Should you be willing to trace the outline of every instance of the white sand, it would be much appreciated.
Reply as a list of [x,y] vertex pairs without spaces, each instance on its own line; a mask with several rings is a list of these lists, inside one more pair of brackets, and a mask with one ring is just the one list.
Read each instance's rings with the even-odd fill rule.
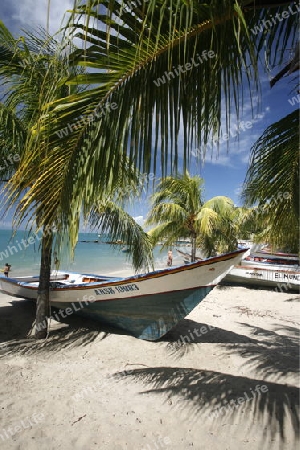
[[[142,341],[116,331],[107,333],[98,323],[72,317],[64,325],[52,322],[50,337],[44,344],[38,343],[26,337],[34,317],[34,304],[23,300],[18,300],[0,293],[1,400],[0,447],[4,449],[125,450],[189,449],[202,450],[230,450],[297,449],[297,445],[298,359],[299,298],[296,294],[280,293],[264,290],[253,290],[240,287],[223,288],[213,290],[206,299],[162,341],[156,343]],[[192,341],[184,345],[178,345],[179,340]],[[215,418],[210,416],[214,410]]]

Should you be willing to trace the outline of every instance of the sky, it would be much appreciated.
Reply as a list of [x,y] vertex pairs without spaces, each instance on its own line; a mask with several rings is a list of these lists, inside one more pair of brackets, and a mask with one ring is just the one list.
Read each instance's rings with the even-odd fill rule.
[[[280,69],[276,66],[271,73],[267,73],[262,69],[260,73],[260,77],[262,96],[260,103],[255,105],[254,112],[251,107],[250,96],[246,94],[242,111],[238,120],[232,114],[232,124],[230,128],[230,137],[228,141],[219,140],[219,148],[207,149],[205,162],[200,163],[197,157],[202,150],[196,148],[192,150],[191,162],[189,170],[192,175],[197,174],[204,178],[204,196],[206,200],[214,196],[223,195],[230,197],[238,205],[243,205],[240,197],[241,187],[246,175],[251,147],[269,125],[283,118],[297,107],[297,103],[292,105],[295,93],[291,93],[292,88],[291,77],[280,80],[271,90],[270,85],[270,80]],[[38,26],[46,27],[47,13],[47,0],[1,0],[0,7],[0,18],[15,36],[22,35],[22,29],[34,28]],[[54,33],[59,29],[65,12],[72,7],[73,0],[51,0],[50,17],[50,33]],[[129,206],[128,210],[136,219],[142,225],[149,209],[148,195],[144,195],[140,200],[135,201],[133,205]],[[0,228],[9,226],[10,222],[9,216],[5,221],[0,222]],[[183,140],[181,135],[179,135],[179,148]],[[287,51],[286,62],[290,60],[290,55]]]

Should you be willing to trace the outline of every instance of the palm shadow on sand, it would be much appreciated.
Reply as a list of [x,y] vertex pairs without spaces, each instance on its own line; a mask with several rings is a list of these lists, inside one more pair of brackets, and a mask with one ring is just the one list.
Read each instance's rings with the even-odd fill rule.
[[[253,369],[254,378],[241,377],[223,373],[176,367],[171,369],[167,367],[133,371],[128,375],[137,382],[141,382],[152,387],[148,392],[154,392],[169,400],[174,396],[181,400],[182,408],[188,418],[196,417],[200,420],[208,420],[220,426],[225,417],[231,416],[233,421],[246,420],[249,425],[255,422],[264,423],[265,431],[273,439],[277,431],[284,442],[286,424],[291,424],[295,441],[299,434],[299,388],[285,384],[285,375],[297,375],[299,371],[299,329],[292,326],[274,325],[272,331],[242,323],[245,328],[245,335],[200,323],[185,318],[165,336],[161,341],[167,344],[166,350],[169,355],[176,360],[180,360],[187,353],[201,350],[198,344],[218,344],[220,350],[218,358],[234,354],[239,355],[246,360],[242,367],[250,373]],[[257,396],[250,402],[246,402],[237,409],[231,410],[228,404],[248,392],[254,391],[256,386],[264,384],[268,388],[267,392]],[[195,333],[195,329],[204,331],[198,337]],[[272,377],[272,382],[263,379]],[[223,413],[218,413],[223,406]],[[218,417],[211,417],[217,412]]]
[[[185,354],[195,351],[197,347],[191,344],[208,343],[218,343],[222,349],[221,356],[234,353],[243,357],[248,370],[253,369],[261,376],[272,374],[273,379],[275,378],[279,379],[288,374],[299,374],[299,329],[293,326],[273,325],[274,330],[269,330],[258,327],[252,326],[246,323],[240,323],[247,331],[247,335],[241,334],[215,327],[211,330],[208,324],[198,323],[188,319],[184,319],[180,324],[168,333],[163,339],[167,344],[167,352],[176,359],[180,358]],[[207,330],[207,333],[201,334],[198,338],[193,331],[194,329],[201,330]]]
[[[197,370],[193,368],[171,367],[151,367],[131,370],[125,373],[116,373],[115,377],[119,380],[135,382],[147,386],[147,389],[140,392],[142,395],[155,394],[162,403],[170,404],[170,414],[176,413],[191,426],[203,423],[219,428],[225,424],[239,422],[239,426],[244,427],[250,433],[252,428],[259,423],[259,429],[264,431],[262,439],[273,439],[278,432],[282,441],[286,440],[285,431],[287,423],[291,424],[293,436],[289,436],[293,441],[297,439],[299,431],[299,420],[298,389],[292,386],[280,385],[262,380],[210,371]],[[257,386],[264,387],[264,392],[257,393]],[[236,400],[240,398],[245,399],[239,406]]]
[[15,354],[30,354],[45,350],[50,351],[57,352],[63,349],[79,346],[84,346],[89,344],[96,340],[100,340],[105,339],[110,333],[119,334],[124,334],[122,331],[103,325],[93,320],[86,318],[82,318],[74,314],[60,320],[59,327],[51,328],[47,339],[36,341],[32,334],[32,328],[35,318],[35,312],[36,308],[35,303],[29,300],[19,300],[10,302],[12,306],[4,306],[0,308],[0,357]]
[[[284,441],[286,424],[290,422],[296,439],[299,431],[298,406],[298,389],[293,386],[271,382],[267,382],[262,379],[236,376],[219,372],[198,370],[193,368],[171,367],[154,367],[132,370],[115,374],[119,381],[128,380],[147,385],[147,390],[143,394],[151,393],[161,396],[163,401],[178,401],[174,407],[184,415],[189,423],[206,420],[213,426],[220,426],[225,419],[246,421],[250,425],[256,422],[264,424],[265,434],[269,434],[272,439],[277,432]],[[209,329],[208,325],[185,319],[161,341],[167,344],[167,351],[177,358],[181,357],[184,351],[192,351],[197,343],[219,344],[226,354],[235,352],[245,358],[245,366],[254,367],[262,375],[273,373],[281,375],[297,371],[298,367],[296,351],[298,344],[295,327],[286,327],[271,331],[243,324],[248,332],[248,336],[219,328]],[[115,334],[126,334],[115,329],[109,331],[97,322],[73,315],[63,320],[63,328],[54,330],[49,339],[41,343],[26,337],[31,328],[35,315],[35,303],[28,301],[12,301],[13,307],[2,307],[0,311],[0,342],[6,342],[4,355],[29,354],[46,350],[55,352],[67,348],[86,345],[98,339],[103,339],[111,332]],[[191,342],[178,347],[176,343],[183,334],[203,326],[210,331],[196,338]],[[229,408],[229,403],[245,396],[245,392],[251,399],[236,408]],[[267,392],[251,397],[257,385],[267,386]]]

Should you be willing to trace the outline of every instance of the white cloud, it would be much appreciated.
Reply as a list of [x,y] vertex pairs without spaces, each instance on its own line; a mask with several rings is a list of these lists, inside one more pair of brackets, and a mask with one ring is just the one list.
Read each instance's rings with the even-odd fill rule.
[[243,189],[243,184],[239,184],[234,190],[234,194],[239,197],[240,197]]
[[[19,27],[26,29],[41,26],[46,29],[47,21],[48,0],[22,0],[22,1],[10,4],[10,8],[12,13],[10,18],[19,23]],[[62,21],[67,10],[72,8],[74,3],[73,0],[51,0],[50,5],[50,11],[49,30],[50,34],[56,33],[62,25]]]
[[140,216],[133,217],[133,218],[138,224],[142,226],[144,224],[145,220],[143,216],[142,215]]
[[219,165],[229,167],[234,167],[234,165],[232,159],[232,154],[227,154],[223,153],[220,149],[219,154],[208,156],[206,156],[205,160],[204,165],[207,164]]

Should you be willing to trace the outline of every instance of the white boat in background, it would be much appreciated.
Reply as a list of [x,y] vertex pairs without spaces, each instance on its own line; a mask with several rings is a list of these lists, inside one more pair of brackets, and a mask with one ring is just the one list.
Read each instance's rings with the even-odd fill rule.
[[299,269],[299,259],[297,255],[285,254],[272,254],[264,252],[257,252],[253,254],[247,255],[243,258],[243,265],[255,266],[262,265],[262,267],[266,267],[270,266],[273,269],[279,268],[277,269],[295,270]]
[[236,265],[226,276],[222,282],[226,284],[231,284],[250,285],[258,287],[273,287],[278,291],[285,291],[292,290],[299,291],[300,285],[300,275],[299,258],[296,254],[278,253],[271,253],[261,250],[259,251],[245,256],[239,265]]
[[[165,334],[192,311],[205,297],[224,277],[228,271],[242,259],[245,250],[240,250],[197,262],[124,278],[85,274],[76,274],[68,272],[53,272],[51,276],[50,305],[68,311],[73,309],[78,314],[84,315],[108,324],[124,329],[138,338],[150,340],[157,340]],[[36,300],[38,292],[39,276],[11,278],[0,277],[0,289],[6,293],[14,296]]]

